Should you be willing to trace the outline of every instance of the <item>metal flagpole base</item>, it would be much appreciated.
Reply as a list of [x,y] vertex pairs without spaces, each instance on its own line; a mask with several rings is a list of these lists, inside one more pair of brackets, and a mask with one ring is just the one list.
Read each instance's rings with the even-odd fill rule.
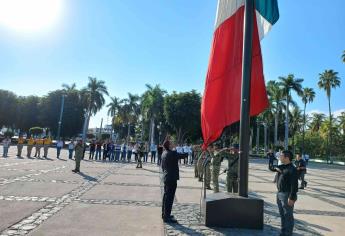
[[215,194],[210,194],[205,198],[203,199],[202,206],[202,215],[204,222],[207,227],[221,227],[232,228],[255,229],[263,229],[264,221],[264,201],[260,199],[242,197],[234,194],[228,193],[213,193]]

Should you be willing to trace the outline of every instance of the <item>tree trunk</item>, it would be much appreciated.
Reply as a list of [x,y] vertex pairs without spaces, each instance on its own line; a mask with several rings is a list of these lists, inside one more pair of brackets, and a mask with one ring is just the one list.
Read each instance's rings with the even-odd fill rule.
[[257,125],[256,140],[256,154],[259,154],[259,139],[260,125],[258,121],[257,120]]
[[268,124],[264,123],[264,149],[265,155],[267,152],[267,125]]
[[286,150],[288,150],[288,146],[289,130],[289,91],[287,92],[286,101],[285,124],[285,131],[284,148]]
[[306,117],[306,113],[305,115],[306,111],[306,104],[308,103],[305,103],[304,106],[304,111],[303,122],[303,126],[302,141],[302,155],[306,154],[305,153],[305,133]]
[[277,108],[275,116],[275,122],[274,137],[274,145],[277,146],[278,144],[278,129],[279,115],[279,111]]
[[332,127],[332,122],[331,111],[330,96],[328,98],[329,114],[329,127],[330,125],[329,129],[328,142],[328,152],[329,154],[328,161],[331,162],[331,151],[332,139],[331,137],[332,133],[331,135]]
[[130,122],[128,122],[128,127],[127,140],[127,146],[128,146],[130,138]]
[[155,126],[154,122],[154,118],[152,116],[151,120],[150,124],[151,122],[151,130],[150,128],[151,132],[150,139],[150,144],[153,144],[154,142],[154,127],[155,129],[154,124]]

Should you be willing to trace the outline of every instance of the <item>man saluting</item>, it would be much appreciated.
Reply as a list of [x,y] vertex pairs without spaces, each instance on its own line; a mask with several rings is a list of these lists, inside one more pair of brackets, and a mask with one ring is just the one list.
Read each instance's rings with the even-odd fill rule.
[[180,154],[175,151],[173,151],[173,147],[172,143],[168,140],[163,143],[164,151],[162,157],[162,167],[163,175],[164,189],[164,193],[162,203],[162,218],[164,222],[169,223],[177,223],[177,221],[171,214],[172,207],[174,199],[176,189],[177,185],[177,180],[179,180],[179,168],[178,163],[179,159],[183,159],[185,155]]

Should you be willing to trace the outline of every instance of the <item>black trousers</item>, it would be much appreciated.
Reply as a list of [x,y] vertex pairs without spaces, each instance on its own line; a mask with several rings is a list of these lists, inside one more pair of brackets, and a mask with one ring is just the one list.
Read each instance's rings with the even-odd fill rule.
[[166,219],[171,216],[171,212],[173,204],[175,194],[177,186],[177,181],[170,181],[164,183],[164,192],[162,204],[162,216],[163,220],[164,218]]

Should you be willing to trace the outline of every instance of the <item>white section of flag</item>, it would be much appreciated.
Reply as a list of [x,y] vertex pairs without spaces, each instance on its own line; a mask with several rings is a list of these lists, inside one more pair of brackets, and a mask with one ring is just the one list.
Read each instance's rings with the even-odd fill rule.
[[215,30],[225,21],[229,18],[234,14],[235,14],[238,9],[242,6],[244,6],[245,2],[244,0],[218,0],[217,12],[215,26]]

